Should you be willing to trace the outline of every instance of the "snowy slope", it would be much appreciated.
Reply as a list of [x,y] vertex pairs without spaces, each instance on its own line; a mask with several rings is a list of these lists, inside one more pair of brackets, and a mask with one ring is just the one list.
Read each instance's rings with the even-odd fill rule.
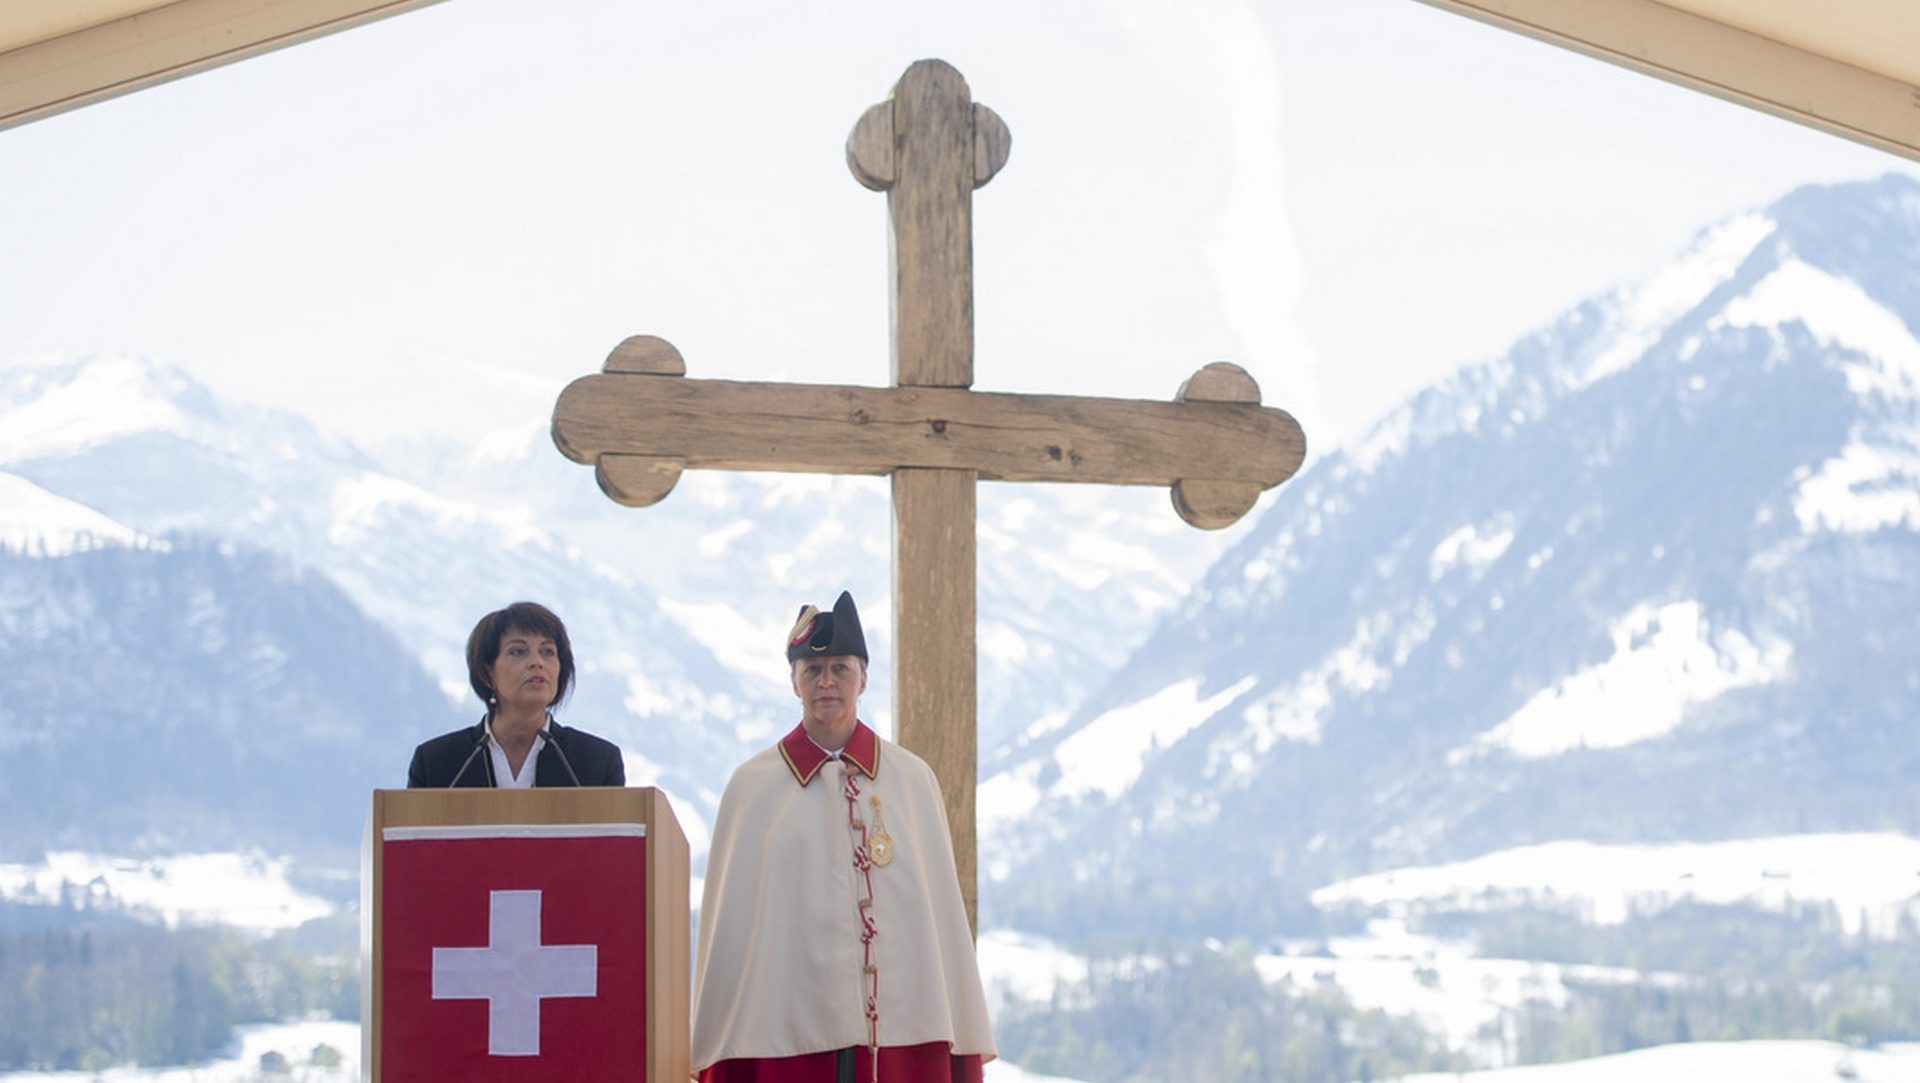
[[[347,1083],[360,1078],[361,1034],[358,1024],[338,1021],[308,1021],[241,1028],[233,1055],[222,1060],[186,1068],[166,1069],[113,1068],[102,1071],[0,1073],[0,1083],[216,1083],[253,1083],[260,1079],[260,1057],[278,1051],[291,1068],[289,1078],[305,1083]],[[1003,1061],[994,1061],[985,1068],[986,1083],[1082,1083],[1072,1079],[1028,1073]],[[325,1067],[311,1062],[313,1052],[324,1044],[340,1054],[340,1064]]]
[[[145,1069],[125,1066],[96,1071],[24,1072],[0,1073],[0,1083],[202,1083],[255,1083],[262,1078],[261,1057],[277,1051],[286,1061],[291,1072],[282,1078],[307,1083],[349,1083],[360,1078],[361,1027],[351,1022],[324,1020],[238,1027],[236,1046],[229,1057],[203,1064],[169,1069]],[[313,1053],[323,1044],[339,1055],[339,1064],[320,1065],[312,1062]]]
[[162,547],[94,547],[52,557],[0,553],[0,774],[0,861],[36,860],[49,850],[87,850],[146,856],[255,847],[350,863],[358,845],[369,789],[390,781],[413,741],[396,719],[449,729],[459,717],[427,674],[405,654],[397,637],[372,622],[331,582],[280,557],[203,541],[182,541]]
[[1105,686],[1060,724],[1001,752],[981,789],[984,869],[1002,885],[995,920],[1050,929],[1107,921],[1265,934],[1310,920],[1309,891],[1344,878],[1567,839],[1622,844],[1864,831],[1920,836],[1920,735],[1912,710],[1920,694],[1920,184],[1892,175],[1876,182],[1806,190],[1705,232],[1671,265],[1648,279],[1577,307],[1500,358],[1450,377],[1384,419],[1364,442],[1314,462]]
[[1809,1041],[1752,1041],[1748,1042],[1705,1042],[1654,1047],[1617,1055],[1559,1064],[1526,1066],[1465,1073],[1429,1073],[1400,1077],[1402,1083],[1613,1083],[1630,1080],[1634,1083],[1699,1083],[1706,1080],[1737,1080],[1741,1083],[1828,1083],[1839,1078],[1861,1083],[1907,1083],[1920,1076],[1920,1045],[1892,1045],[1876,1050],[1850,1050],[1836,1043]]
[[84,505],[57,496],[24,479],[0,471],[0,549],[36,556],[56,556],[107,545],[133,546],[152,544],[143,535]]
[[1681,902],[1744,903],[1777,910],[1805,904],[1831,904],[1848,934],[1893,935],[1904,918],[1920,921],[1920,838],[1891,834],[1824,834],[1716,842],[1607,846],[1577,840],[1514,848],[1444,865],[1394,869],[1341,881],[1313,892],[1313,902],[1327,908],[1352,903],[1405,913],[1411,903],[1457,909],[1483,909],[1520,904],[1570,909],[1593,922],[1618,923],[1633,913],[1648,914]]
[[0,864],[0,900],[25,905],[91,909],[157,919],[168,926],[214,924],[258,931],[289,929],[335,912],[335,906],[294,886],[289,880],[290,861],[256,854],[201,853],[142,859],[111,858],[74,851],[56,851],[34,864]]
[[[717,786],[712,777],[745,748],[733,724],[765,714],[777,690],[746,686],[698,643],[686,638],[646,587],[552,534],[511,491],[476,500],[444,495],[391,473],[366,452],[319,432],[301,418],[233,406],[171,368],[141,360],[107,357],[0,372],[0,431],[8,432],[6,469],[47,492],[94,509],[144,536],[202,538],[280,554],[338,584],[372,620],[390,631],[439,682],[446,704],[463,717],[476,717],[481,706],[465,686],[465,635],[478,615],[522,596],[546,601],[570,623],[581,668],[576,695],[561,716],[620,741],[630,752],[635,782],[663,784],[678,797],[691,833],[698,835]],[[445,728],[450,710],[386,722],[415,742]],[[402,783],[403,756],[376,766],[389,785]],[[105,404],[98,418],[86,411],[91,401]]]

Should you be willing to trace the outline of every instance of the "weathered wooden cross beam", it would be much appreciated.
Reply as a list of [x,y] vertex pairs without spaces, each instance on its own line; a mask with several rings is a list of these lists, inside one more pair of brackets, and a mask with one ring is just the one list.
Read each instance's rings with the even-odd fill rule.
[[999,117],[972,99],[962,75],[940,60],[912,64],[889,98],[862,115],[847,143],[848,162],[861,184],[889,193],[893,386],[883,388],[689,380],[680,353],[662,339],[639,335],[616,346],[600,374],[575,380],[556,402],[552,436],[563,454],[594,466],[602,490],[623,505],[646,506],[666,497],[685,468],[890,475],[894,509],[895,737],[929,762],[942,783],[969,920],[976,920],[976,826],[975,482],[980,479],[1170,486],[1177,514],[1198,528],[1224,528],[1248,511],[1262,491],[1291,477],[1305,456],[1304,434],[1285,411],[1262,407],[1253,378],[1229,363],[1208,364],[1183,383],[1173,403],[974,392],[970,193],[993,178],[1007,158],[1011,138]]

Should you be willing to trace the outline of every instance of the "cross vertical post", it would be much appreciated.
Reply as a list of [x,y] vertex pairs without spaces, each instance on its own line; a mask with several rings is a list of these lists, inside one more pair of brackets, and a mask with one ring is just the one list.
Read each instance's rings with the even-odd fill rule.
[[[973,381],[973,333],[971,193],[1004,163],[1009,142],[1004,124],[984,106],[975,106],[961,73],[941,61],[920,61],[903,74],[890,98],[866,112],[848,140],[848,163],[861,183],[888,194],[891,366],[895,386],[969,388]],[[974,786],[952,784],[977,775],[977,704],[975,470],[902,467],[892,472],[895,731],[900,743],[925,759],[941,781],[961,889],[970,922],[977,928],[976,825]]]

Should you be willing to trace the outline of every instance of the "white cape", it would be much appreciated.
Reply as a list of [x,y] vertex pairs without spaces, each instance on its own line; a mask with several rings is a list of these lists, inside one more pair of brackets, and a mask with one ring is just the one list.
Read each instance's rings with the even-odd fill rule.
[[696,1071],[725,1059],[786,1057],[868,1044],[859,901],[865,890],[855,866],[842,778],[851,770],[860,788],[859,813],[872,826],[871,795],[878,794],[895,855],[889,865],[871,869],[881,1046],[948,1042],[955,1054],[995,1054],[971,933],[957,883],[947,818],[935,777],[925,762],[899,746],[875,737],[873,779],[840,760],[828,760],[800,784],[812,764],[791,765],[780,744],[761,752],[735,770],[719,805],[705,879],[697,944],[692,1062]]

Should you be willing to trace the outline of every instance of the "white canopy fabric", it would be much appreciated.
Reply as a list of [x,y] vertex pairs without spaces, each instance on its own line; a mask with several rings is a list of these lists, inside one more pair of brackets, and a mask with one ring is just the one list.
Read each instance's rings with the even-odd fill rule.
[[0,3],[0,130],[178,77],[427,5],[438,0],[5,0]]
[[[1900,154],[1920,161],[1920,2],[1912,0],[1421,0],[1435,7],[1468,16]],[[152,84],[433,3],[439,0],[7,0],[0,4],[0,128],[13,126]]]
[[1457,0],[1421,0],[1427,3],[1920,161],[1920,2],[1911,0]]

